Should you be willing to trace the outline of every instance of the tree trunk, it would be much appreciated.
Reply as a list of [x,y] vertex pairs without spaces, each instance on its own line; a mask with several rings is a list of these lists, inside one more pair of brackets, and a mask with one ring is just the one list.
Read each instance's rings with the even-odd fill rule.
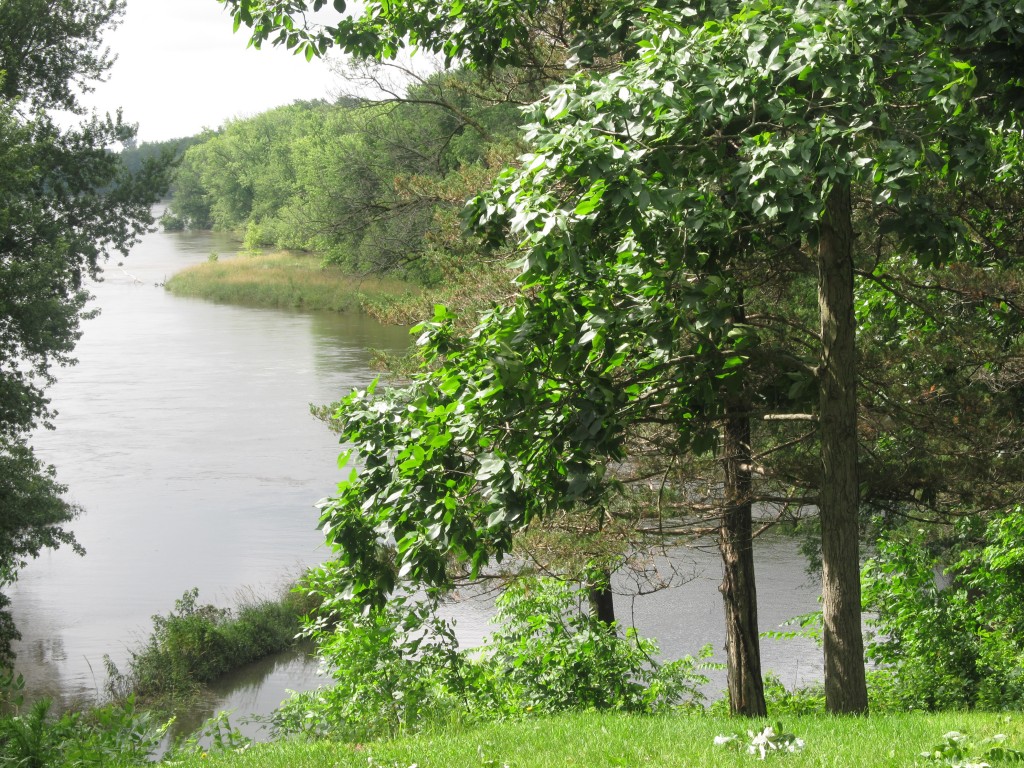
[[850,185],[838,184],[830,191],[821,225],[818,247],[818,279],[821,340],[819,425],[821,446],[821,485],[818,503],[822,529],[823,609],[826,707],[829,713],[866,713],[868,708],[861,617],[859,545],[859,498],[857,464],[857,393],[852,243],[853,239]]
[[613,596],[610,586],[610,573],[603,571],[598,579],[592,581],[587,588],[589,607],[591,617],[608,626],[615,622]]
[[767,714],[761,673],[755,574],[752,542],[751,466],[750,421],[746,415],[731,416],[727,414],[723,434],[724,489],[725,505],[719,537],[719,548],[723,565],[723,581],[720,587],[725,607],[728,686],[731,714],[755,717]]

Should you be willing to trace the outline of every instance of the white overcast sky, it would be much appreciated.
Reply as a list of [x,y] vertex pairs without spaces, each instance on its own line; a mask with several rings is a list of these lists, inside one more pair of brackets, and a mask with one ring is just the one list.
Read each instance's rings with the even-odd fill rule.
[[328,98],[339,86],[326,61],[308,61],[284,49],[267,45],[261,50],[247,48],[246,27],[233,34],[231,17],[217,0],[129,0],[122,24],[104,39],[118,58],[105,83],[97,84],[95,92],[82,100],[102,113],[122,107],[125,119],[139,124],[139,141],[155,141],[192,135],[207,127],[215,129],[232,117],[250,116],[299,99]]

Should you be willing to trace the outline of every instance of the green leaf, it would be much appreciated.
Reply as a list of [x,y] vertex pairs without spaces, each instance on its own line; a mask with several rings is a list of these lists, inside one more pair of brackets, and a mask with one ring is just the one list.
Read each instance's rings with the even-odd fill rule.
[[603,197],[607,187],[607,182],[603,179],[598,179],[593,183],[588,191],[581,199],[574,210],[575,215],[584,216],[590,214],[598,207]]
[[722,370],[727,370],[741,366],[745,362],[745,358],[738,356],[731,356],[725,360],[722,366]]
[[505,460],[493,454],[488,454],[481,459],[479,463],[479,467],[476,474],[476,479],[481,482],[485,482],[493,477],[497,474],[504,471],[507,465]]

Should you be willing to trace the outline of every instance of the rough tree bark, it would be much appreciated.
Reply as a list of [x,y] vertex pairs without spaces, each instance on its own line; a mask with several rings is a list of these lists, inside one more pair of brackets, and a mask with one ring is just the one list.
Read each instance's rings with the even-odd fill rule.
[[[764,716],[767,712],[761,671],[755,569],[753,552],[751,428],[747,398],[742,394],[743,384],[740,380],[739,393],[727,401],[722,438],[724,508],[718,539],[723,568],[723,579],[720,588],[724,604],[726,633],[727,673],[730,710],[732,714],[753,717]],[[746,322],[742,291],[734,313],[734,322]]]
[[726,505],[719,534],[719,548],[723,565],[723,581],[720,588],[724,600],[726,631],[727,672],[730,710],[732,714],[754,717],[767,714],[761,671],[752,531],[750,420],[747,415],[727,415],[723,431],[724,492]]
[[821,332],[821,355],[819,371],[819,429],[821,445],[821,485],[818,503],[821,521],[823,584],[823,610],[826,708],[831,713],[866,713],[868,708],[862,632],[859,549],[859,496],[857,471],[855,322],[854,303],[852,210],[849,184],[837,184],[829,194],[819,232],[818,256],[818,285]]

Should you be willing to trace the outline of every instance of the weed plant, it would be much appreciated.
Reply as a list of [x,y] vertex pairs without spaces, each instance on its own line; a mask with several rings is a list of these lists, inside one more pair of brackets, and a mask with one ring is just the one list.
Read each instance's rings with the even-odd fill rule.
[[94,708],[55,714],[50,699],[44,698],[25,704],[23,678],[7,672],[0,681],[0,765],[22,768],[89,768],[93,766],[131,766],[148,764],[167,729],[169,722],[161,722],[154,714],[138,710],[133,697]]

